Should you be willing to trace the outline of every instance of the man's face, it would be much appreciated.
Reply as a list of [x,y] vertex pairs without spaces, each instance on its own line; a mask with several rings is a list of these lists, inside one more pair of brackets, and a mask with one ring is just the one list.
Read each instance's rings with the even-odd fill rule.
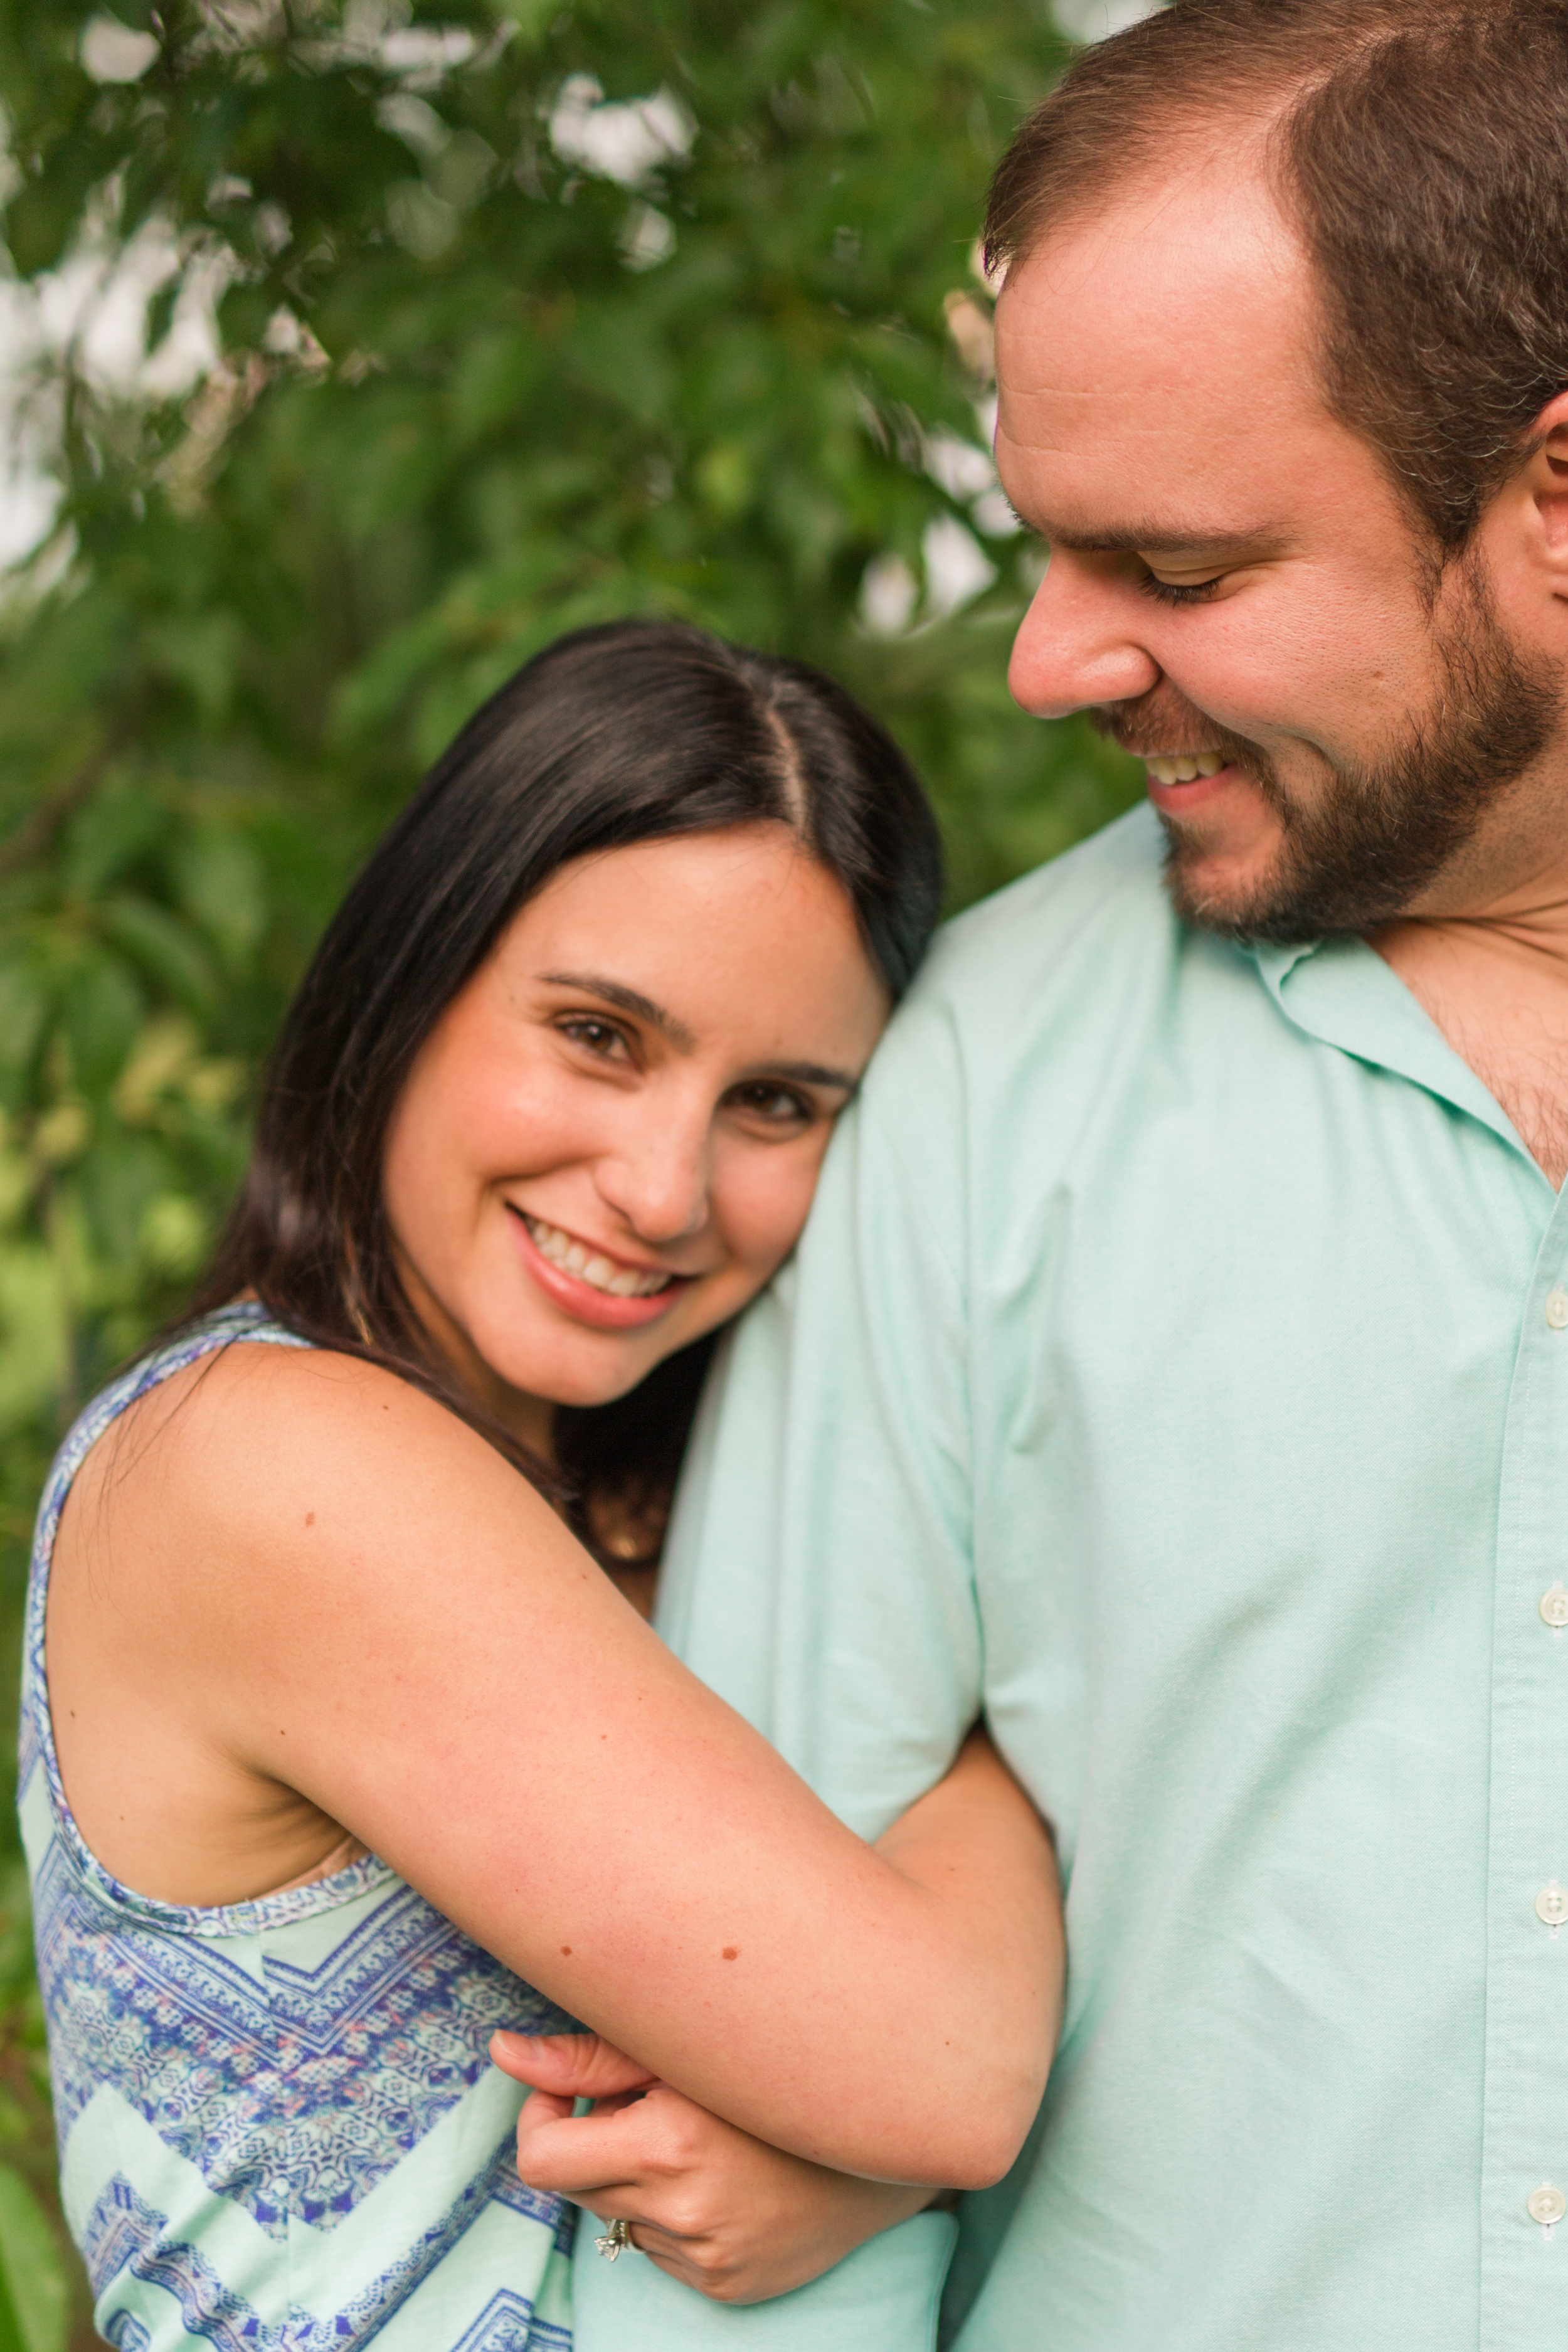
[[1306,261],[1260,184],[1226,159],[1046,242],[1012,272],[997,309],[998,469],[1019,514],[1049,542],[1052,559],[1014,648],[1009,683],[1021,705],[1044,717],[1088,707],[1109,733],[1149,761],[1149,790],[1170,838],[1169,884],[1183,913],[1212,928],[1281,937],[1363,929],[1395,913],[1438,905],[1482,818],[1554,738],[1560,708],[1556,669],[1498,622],[1479,562],[1449,565],[1435,595],[1412,523],[1369,448],[1328,413],[1319,391],[1311,344],[1314,303]]

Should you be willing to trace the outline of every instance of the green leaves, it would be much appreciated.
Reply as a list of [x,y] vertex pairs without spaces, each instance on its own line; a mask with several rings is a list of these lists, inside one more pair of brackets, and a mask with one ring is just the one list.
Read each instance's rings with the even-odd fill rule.
[[[46,2211],[36,2185],[52,2174],[54,2153],[47,2126],[40,2004],[32,1976],[32,1949],[24,1866],[19,1855],[0,1865],[0,2352],[67,2352],[71,2298],[70,2278],[58,2221]],[[79,2309],[86,2304],[85,2282],[79,2291]]]
[[68,1318],[62,1267],[58,1254],[40,1242],[17,1241],[0,1247],[0,1423],[16,1425],[53,1402],[67,1375],[68,1358]]
[[173,862],[175,887],[182,908],[206,934],[231,972],[243,970],[260,940],[267,923],[267,879],[262,861],[252,841],[232,828],[212,820],[191,826],[174,845]]
[[65,2352],[68,2288],[55,2235],[37,2199],[17,2171],[0,2164],[0,2352]]

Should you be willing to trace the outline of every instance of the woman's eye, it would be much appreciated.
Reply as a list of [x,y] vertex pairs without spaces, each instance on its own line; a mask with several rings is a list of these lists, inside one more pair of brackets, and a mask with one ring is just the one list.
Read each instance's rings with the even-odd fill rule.
[[733,1090],[730,1098],[734,1107],[750,1116],[775,1125],[805,1123],[813,1117],[813,1106],[791,1089],[760,1081]]
[[595,1055],[608,1058],[626,1045],[621,1033],[613,1024],[584,1017],[563,1021],[558,1024],[561,1032]]
[[1185,584],[1163,581],[1151,572],[1145,572],[1139,584],[1143,593],[1164,604],[1178,606],[1198,604],[1207,599],[1221,583],[1225,576],[1221,574],[1204,582]]

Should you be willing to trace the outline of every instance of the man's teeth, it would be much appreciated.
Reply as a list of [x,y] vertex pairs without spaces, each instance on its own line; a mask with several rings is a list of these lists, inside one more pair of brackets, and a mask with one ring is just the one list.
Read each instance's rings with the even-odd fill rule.
[[674,1276],[656,1270],[645,1272],[616,1266],[606,1256],[593,1254],[565,1233],[529,1215],[524,1219],[535,1244],[552,1263],[599,1290],[616,1297],[647,1297],[667,1288]]
[[1194,754],[1168,757],[1146,756],[1145,764],[1155,780],[1165,785],[1192,782],[1218,773],[1227,762],[1220,752],[1205,751]]

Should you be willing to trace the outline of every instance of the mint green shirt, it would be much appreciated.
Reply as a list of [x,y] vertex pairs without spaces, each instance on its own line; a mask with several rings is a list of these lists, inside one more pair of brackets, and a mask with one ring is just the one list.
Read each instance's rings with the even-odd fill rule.
[[1068,1886],[1069,1979],[1064,2033],[1035,2142],[1005,2189],[972,2201],[947,2307],[961,2352],[1504,2352],[1568,2345],[1568,1213],[1498,1106],[1376,953],[1358,942],[1250,952],[1184,928],[1163,894],[1158,826],[1142,810],[950,927],[842,1127],[797,1263],[744,1321],[704,1416],[679,1520],[663,1620],[668,1637],[868,1835],[942,1772],[979,1708],[1057,1833]]

